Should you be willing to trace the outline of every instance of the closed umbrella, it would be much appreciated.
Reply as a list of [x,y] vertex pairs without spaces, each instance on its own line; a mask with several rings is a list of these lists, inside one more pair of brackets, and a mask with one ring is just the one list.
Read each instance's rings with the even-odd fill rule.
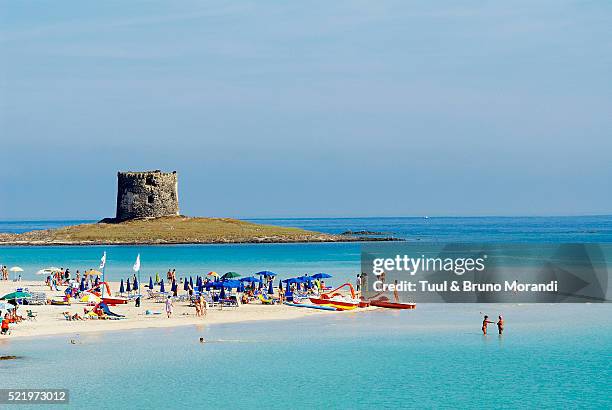
[[198,274],[196,282],[196,286],[199,288],[202,284],[202,279]]
[[268,293],[271,295],[275,294],[274,293],[273,286],[273,282],[271,279],[269,283]]
[[135,277],[133,281],[133,289],[134,291],[138,290],[139,286],[138,279]]
[[194,288],[193,283],[193,279],[190,275],[189,284],[192,289]]
[[150,275],[149,285],[149,289],[152,290],[153,290],[153,280],[151,276]]
[[164,282],[163,279],[160,282],[160,292],[163,293],[165,292]]
[[131,287],[130,279],[128,277],[127,282],[126,289],[128,293],[131,292],[132,288]]
[[174,293],[177,289],[176,281],[174,279],[172,282],[171,288],[171,292]]
[[282,285],[282,281],[279,281],[279,292],[282,292],[283,288]]
[[225,299],[226,294],[225,293],[225,287],[223,286],[221,286],[221,291],[219,297],[221,299]]
[[184,283],[183,289],[184,291],[188,291],[189,289],[189,284],[187,280],[187,278],[185,278]]
[[81,292],[85,290],[85,279],[84,276],[81,280],[80,284],[79,289]]
[[121,294],[125,292],[124,283],[123,279],[121,279],[119,293],[120,291],[120,295]]

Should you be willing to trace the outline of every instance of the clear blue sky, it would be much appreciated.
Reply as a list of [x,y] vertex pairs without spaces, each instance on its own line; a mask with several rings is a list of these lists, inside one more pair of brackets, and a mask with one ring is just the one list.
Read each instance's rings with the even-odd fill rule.
[[117,170],[174,169],[180,173],[180,197],[184,214],[240,217],[275,216],[501,215],[596,214],[612,213],[612,3],[605,1],[307,1],[303,2],[109,1],[0,1],[0,218],[98,218],[114,215]]

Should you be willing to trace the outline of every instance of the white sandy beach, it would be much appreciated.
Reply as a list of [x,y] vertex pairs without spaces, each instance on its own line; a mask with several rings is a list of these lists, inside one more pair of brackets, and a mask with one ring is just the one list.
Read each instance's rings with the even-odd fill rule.
[[[125,319],[117,320],[97,320],[69,321],[64,318],[63,312],[68,311],[72,314],[77,313],[83,316],[83,308],[89,308],[85,302],[73,302],[71,306],[43,305],[22,306],[18,311],[21,316],[26,317],[26,310],[30,309],[37,314],[36,320],[25,320],[17,324],[11,324],[10,329],[11,334],[6,336],[0,336],[0,340],[7,338],[30,337],[65,334],[150,328],[164,328],[177,326],[211,324],[228,323],[264,320],[289,320],[312,315],[344,313],[292,307],[284,305],[263,305],[258,302],[242,305],[238,308],[208,309],[206,317],[196,317],[194,307],[190,307],[187,302],[174,302],[174,312],[171,318],[167,318],[164,309],[164,304],[143,297],[140,308],[135,307],[133,301],[126,305],[120,305],[109,307],[114,313],[125,315]],[[45,291],[49,299],[54,298],[59,299],[63,296],[62,292],[51,292],[44,282],[24,280],[18,283],[10,281],[0,281],[0,296],[13,291],[18,287],[28,288],[31,292]],[[145,315],[146,310],[160,312],[160,315]],[[111,290],[116,291],[119,287],[119,283],[111,283]],[[179,295],[186,292],[180,291]]]

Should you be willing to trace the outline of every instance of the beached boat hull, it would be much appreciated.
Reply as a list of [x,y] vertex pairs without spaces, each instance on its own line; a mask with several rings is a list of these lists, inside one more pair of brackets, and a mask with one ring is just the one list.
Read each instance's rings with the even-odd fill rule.
[[102,302],[106,303],[107,305],[112,306],[120,304],[126,304],[128,303],[128,299],[124,298],[119,298],[109,297],[111,298],[104,297],[103,299],[102,297]]
[[314,305],[298,303],[284,302],[285,305],[295,307],[309,308],[321,310],[333,311],[337,311],[339,309],[329,306]]
[[382,301],[371,300],[369,302],[371,306],[386,308],[395,309],[414,309],[416,308],[416,304],[406,303],[398,303],[394,302]]

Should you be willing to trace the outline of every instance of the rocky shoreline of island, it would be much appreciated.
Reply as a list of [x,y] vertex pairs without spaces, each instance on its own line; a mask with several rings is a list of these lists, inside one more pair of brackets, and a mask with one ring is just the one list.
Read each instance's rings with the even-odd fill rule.
[[295,228],[260,224],[229,218],[205,218],[178,216],[132,220],[119,223],[102,222],[69,226],[55,229],[39,230],[22,233],[0,233],[0,246],[85,246],[108,245],[159,245],[204,244],[253,244],[346,242],[401,241],[398,238],[343,234],[329,234]]

